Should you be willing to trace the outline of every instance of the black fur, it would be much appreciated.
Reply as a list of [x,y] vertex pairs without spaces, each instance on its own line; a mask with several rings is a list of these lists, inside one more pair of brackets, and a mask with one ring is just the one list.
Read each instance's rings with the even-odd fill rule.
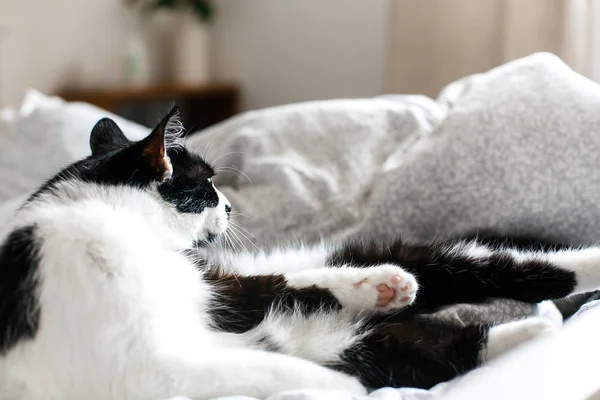
[[365,245],[349,244],[331,256],[330,263],[334,265],[352,264],[366,266],[388,263],[398,264],[416,277],[420,285],[417,299],[412,308],[421,312],[432,312],[443,306],[460,303],[476,303],[485,302],[492,298],[508,298],[532,303],[566,296],[572,292],[576,284],[575,274],[542,261],[530,261],[526,263],[517,263],[506,253],[496,253],[490,256],[475,259],[459,255],[450,254],[444,250],[448,244],[413,246],[398,241],[390,245],[373,243]]
[[141,154],[142,146],[138,142],[122,149],[90,156],[72,164],[64,169],[44,184],[27,200],[32,201],[44,193],[54,193],[57,184],[74,179],[79,181],[116,186],[123,185],[143,188],[161,179],[161,174],[154,168],[144,161]]
[[[217,296],[209,308],[212,321],[217,328],[224,331],[238,333],[246,332],[261,323],[270,309],[277,309],[281,312],[290,311],[297,311],[308,314],[324,309],[335,311],[341,307],[338,301],[329,290],[315,287],[303,288],[295,288],[289,287],[284,275],[274,275],[236,276],[221,273],[213,269],[204,270],[204,278],[212,284],[212,288]],[[268,338],[264,338],[264,342],[269,342]]]
[[[159,192],[165,200],[173,204],[180,212],[193,213],[200,213],[207,207],[215,207],[218,203],[218,195],[209,179],[215,175],[213,168],[201,158],[182,147],[165,148],[165,137],[168,123],[179,112],[175,106],[146,139],[136,142],[129,141],[120,129],[112,120],[105,118],[99,121],[93,129],[90,139],[91,155],[65,168],[41,186],[28,200],[29,203],[45,193],[55,193],[57,185],[62,182],[73,180],[105,185],[145,188],[153,183],[162,182],[159,186]],[[172,178],[163,182],[168,166],[164,159],[165,150],[173,170]]]
[[106,154],[129,146],[133,143],[128,140],[124,134],[115,122],[108,118],[104,118],[97,122],[92,131],[90,137],[90,146],[92,155]]
[[[416,276],[419,286],[415,304],[394,313],[370,315],[363,328],[364,339],[343,353],[340,360],[327,366],[358,376],[364,385],[371,388],[387,386],[428,388],[472,369],[478,365],[480,353],[486,342],[490,326],[476,323],[464,326],[434,318],[428,314],[445,306],[460,303],[473,303],[484,302],[492,298],[507,298],[530,302],[559,298],[569,294],[576,285],[574,273],[542,261],[516,262],[506,251],[498,251],[489,256],[472,258],[448,252],[450,243],[415,247],[398,241],[390,245],[372,244],[348,244],[330,255],[329,265],[333,267],[342,265],[371,266],[389,263],[399,265]],[[276,275],[241,278],[213,279],[215,286],[222,297],[213,316],[221,330],[241,333],[258,325],[263,319],[269,307],[283,298],[278,294],[286,292],[284,277]],[[296,304],[304,304],[308,310],[319,310],[319,296],[323,295],[323,304],[331,305],[331,293],[309,289],[308,295],[300,296],[296,293],[289,299]]]
[[35,232],[36,228],[32,225],[17,229],[10,233],[0,248],[0,355],[4,355],[20,341],[34,338],[39,328],[40,312],[40,303],[36,292],[38,285],[39,245],[36,241]]
[[455,323],[418,315],[412,316],[402,313],[389,315],[373,316],[364,329],[371,332],[356,345],[344,351],[339,361],[327,366],[358,377],[367,388],[396,387],[411,387],[428,389],[441,382],[447,381],[476,367],[479,362],[478,357],[486,341],[489,327],[475,324],[464,326],[460,326]]
[[173,167],[173,175],[171,179],[159,186],[159,192],[163,198],[176,206],[178,211],[182,213],[201,213],[205,208],[216,207],[219,201],[218,196],[210,180],[214,176],[214,172],[211,166],[200,157],[183,148],[168,153]]

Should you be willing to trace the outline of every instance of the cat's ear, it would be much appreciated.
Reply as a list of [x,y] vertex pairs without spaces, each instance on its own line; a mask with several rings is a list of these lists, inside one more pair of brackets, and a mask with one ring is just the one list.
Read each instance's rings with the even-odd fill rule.
[[142,155],[153,169],[164,179],[170,177],[172,173],[172,167],[169,158],[167,154],[167,150],[176,146],[180,145],[180,139],[183,129],[179,116],[179,109],[176,105],[158,124],[146,138],[141,141],[142,149]]
[[123,132],[113,120],[109,118],[104,118],[98,121],[92,130],[90,137],[90,147],[93,155],[97,155],[125,147],[131,143],[125,136]]

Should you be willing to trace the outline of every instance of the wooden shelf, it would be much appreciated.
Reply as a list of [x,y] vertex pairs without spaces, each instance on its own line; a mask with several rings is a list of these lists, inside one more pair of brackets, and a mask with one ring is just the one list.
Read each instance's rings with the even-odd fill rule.
[[[123,115],[125,107],[143,107],[153,103],[161,102],[166,103],[176,103],[181,107],[185,125],[189,127],[194,126],[205,127],[226,119],[240,112],[240,90],[237,85],[230,83],[212,83],[207,85],[189,86],[174,84],[162,84],[143,86],[128,86],[112,88],[79,88],[73,89],[67,88],[59,92],[59,96],[68,101],[78,101],[90,103],[113,113]],[[137,120],[137,122],[149,125],[148,121]]]

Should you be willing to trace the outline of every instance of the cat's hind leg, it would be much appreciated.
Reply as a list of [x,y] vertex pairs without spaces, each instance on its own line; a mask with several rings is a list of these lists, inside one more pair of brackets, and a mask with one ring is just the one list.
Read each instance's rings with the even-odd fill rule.
[[575,292],[583,292],[600,287],[600,246],[581,249],[564,249],[552,251],[526,251],[508,248],[486,246],[474,241],[466,241],[432,245],[411,245],[399,241],[391,244],[350,244],[334,253],[330,258],[330,265],[354,264],[368,266],[374,263],[390,263],[398,265],[415,276],[419,285],[419,294],[413,306],[421,311],[432,311],[449,304],[484,302],[491,298],[506,298],[535,303],[545,300],[561,298]]
[[486,339],[487,327],[476,325],[463,325],[430,317],[411,317],[403,312],[389,315],[373,315],[365,325],[364,336],[352,346],[344,351],[337,361],[329,363],[331,367],[360,378],[361,382],[369,388],[394,387],[410,387],[428,389],[439,383],[450,380],[457,376],[467,372],[479,365],[479,354]]
[[541,317],[533,317],[522,320],[513,321],[491,327],[487,335],[487,340],[483,348],[480,353],[480,361],[488,361],[544,333],[553,331],[560,327],[560,323],[549,318]]
[[331,367],[358,377],[365,386],[375,388],[390,386],[395,387],[411,387],[428,389],[439,383],[448,381],[475,368],[483,362],[491,359],[557,326],[557,322],[538,317],[493,326],[481,324],[469,324],[465,325],[429,316],[412,316],[402,313],[388,315],[373,315],[365,327],[365,335],[342,354],[339,360],[329,363]]

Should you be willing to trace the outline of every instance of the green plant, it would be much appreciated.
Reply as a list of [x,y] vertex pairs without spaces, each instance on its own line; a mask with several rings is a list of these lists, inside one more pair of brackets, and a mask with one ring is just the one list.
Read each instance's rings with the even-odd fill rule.
[[139,7],[146,12],[151,12],[163,9],[171,10],[186,9],[194,13],[200,22],[211,22],[214,16],[214,4],[209,0],[124,0],[130,5]]

